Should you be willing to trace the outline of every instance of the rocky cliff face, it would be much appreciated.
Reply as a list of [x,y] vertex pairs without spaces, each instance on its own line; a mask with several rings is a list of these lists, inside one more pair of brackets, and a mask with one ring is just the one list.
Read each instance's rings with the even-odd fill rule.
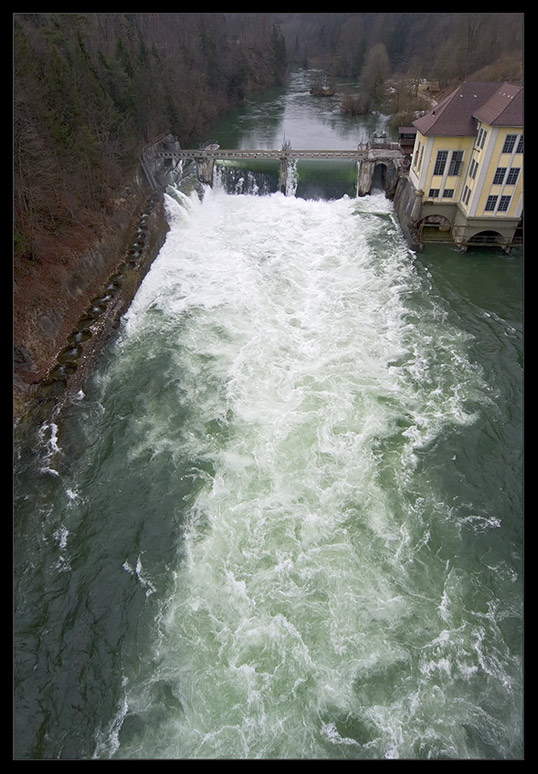
[[91,234],[75,226],[67,239],[59,240],[55,249],[43,250],[39,261],[15,275],[13,304],[14,314],[14,420],[16,425],[24,415],[37,407],[52,409],[68,399],[82,385],[94,366],[102,348],[114,330],[164,241],[168,229],[163,210],[162,195],[151,193],[142,177],[137,177],[110,204],[108,213],[96,221]]

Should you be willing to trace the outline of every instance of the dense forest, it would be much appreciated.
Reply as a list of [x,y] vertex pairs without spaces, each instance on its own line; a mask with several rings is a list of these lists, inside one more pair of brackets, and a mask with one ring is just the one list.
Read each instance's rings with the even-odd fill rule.
[[132,171],[144,144],[164,131],[172,131],[185,146],[229,105],[244,98],[253,89],[282,82],[286,66],[280,32],[267,14],[233,15],[229,20],[220,14],[122,14],[114,13],[62,14],[17,14],[14,19],[14,99],[15,256],[39,260],[44,230],[61,235],[65,223],[75,219],[84,224],[87,214],[106,207],[110,197]]
[[522,79],[523,13],[446,13],[418,13],[390,12],[386,13],[315,13],[279,14],[290,62],[324,67],[335,76],[360,77],[370,50],[381,45],[387,52],[390,73],[397,76],[410,75],[439,80],[445,85],[466,79],[485,80]]
[[244,98],[255,89],[283,82],[288,64],[322,66],[332,75],[362,79],[366,90],[374,90],[377,82],[393,75],[435,78],[444,86],[471,76],[477,79],[522,79],[522,15],[505,13],[342,13],[338,14],[176,13],[36,13],[14,15],[14,136],[15,256],[38,259],[43,232],[59,234],[65,222],[84,221],[86,212],[106,207],[108,198],[137,162],[143,144],[162,132],[171,130],[184,146],[199,135],[226,108]]
[[522,79],[522,14],[438,13],[253,14],[181,13],[36,13],[14,15],[14,131],[15,257],[39,258],[42,230],[60,233],[65,221],[84,220],[84,212],[106,207],[107,199],[134,166],[144,143],[164,131],[172,131],[185,146],[196,137],[227,107],[244,98],[255,89],[283,82],[288,64],[324,66],[331,75],[362,78],[365,88],[375,89],[375,82],[396,75],[435,78],[445,85],[472,76],[478,79]]
[[258,89],[283,83],[286,73],[285,44],[278,24],[267,14],[147,13],[18,13],[13,16],[14,82],[13,162],[14,198],[13,329],[14,346],[14,409],[17,416],[47,372],[81,311],[123,257],[130,223],[136,217],[147,194],[139,160],[145,144],[164,132],[172,132],[185,148],[204,138],[209,126],[221,112]]
[[317,67],[331,75],[355,79],[364,93],[363,110],[381,107],[388,79],[435,78],[445,87],[470,77],[485,80],[522,80],[523,15],[506,13],[340,13],[336,14],[194,13],[98,13],[17,13],[13,15],[13,125],[15,345],[30,349],[31,319],[55,302],[48,289],[59,265],[68,276],[78,258],[102,233],[125,189],[139,173],[139,158],[144,145],[165,131],[174,134],[185,148],[204,138],[215,118],[257,90],[284,83],[290,67]]

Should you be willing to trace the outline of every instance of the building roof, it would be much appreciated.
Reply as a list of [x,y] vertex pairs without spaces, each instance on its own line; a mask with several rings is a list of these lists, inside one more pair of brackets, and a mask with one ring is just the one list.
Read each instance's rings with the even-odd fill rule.
[[503,83],[483,106],[475,113],[475,117],[484,123],[494,126],[523,126],[523,87],[512,84]]
[[474,136],[477,132],[476,119],[497,126],[522,126],[523,106],[522,87],[504,83],[492,82],[464,82],[439,103],[428,113],[413,122],[413,126],[423,135],[450,136]]

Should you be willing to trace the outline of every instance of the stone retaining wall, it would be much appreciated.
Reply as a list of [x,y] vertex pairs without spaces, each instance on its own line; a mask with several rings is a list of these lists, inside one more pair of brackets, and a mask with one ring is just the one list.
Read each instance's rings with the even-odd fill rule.
[[[125,251],[112,255],[105,255],[106,249],[95,249],[79,257],[78,270],[66,278],[65,293],[74,296],[67,313],[53,308],[39,318],[37,328],[43,337],[60,341],[60,348],[50,360],[45,373],[40,379],[35,359],[24,342],[19,344],[15,354],[14,407],[15,425],[27,417],[33,423],[47,421],[53,414],[56,421],[73,398],[81,389],[95,367],[102,350],[113,334],[165,240],[168,227],[165,216],[162,193],[154,192],[148,196],[137,219],[131,223]],[[85,294],[81,289],[85,284],[80,272],[91,272],[103,277],[97,293]],[[106,272],[106,265],[113,267],[111,273]]]

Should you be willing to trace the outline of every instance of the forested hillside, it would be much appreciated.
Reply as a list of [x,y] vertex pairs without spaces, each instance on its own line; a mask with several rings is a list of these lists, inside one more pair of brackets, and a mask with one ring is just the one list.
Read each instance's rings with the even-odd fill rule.
[[409,75],[440,80],[444,86],[463,79],[487,80],[521,80],[523,55],[523,13],[448,12],[435,13],[382,12],[378,13],[311,13],[279,14],[290,62],[324,67],[333,75],[359,78],[369,52],[374,46],[382,45],[386,50],[392,76]]
[[323,65],[333,74],[360,78],[373,48],[386,51],[386,72],[436,78],[444,84],[470,77],[514,80],[522,77],[522,14],[498,13],[325,13],[321,14],[193,13],[24,13],[14,15],[14,131],[15,257],[39,259],[42,232],[59,235],[65,222],[85,221],[85,212],[106,208],[108,197],[136,162],[143,144],[161,132],[171,130],[184,145],[200,134],[221,111],[259,87],[280,83],[285,76],[287,62]]
[[81,311],[124,257],[129,231],[147,196],[138,160],[145,144],[163,132],[172,132],[187,147],[204,136],[212,119],[256,89],[282,83],[286,70],[283,36],[269,15],[148,13],[20,13],[13,16],[14,68],[14,289],[14,416],[20,415],[35,385],[42,382]]
[[166,130],[175,134],[184,146],[202,131],[221,111],[257,88],[281,82],[286,70],[277,29],[266,14],[236,15],[226,19],[223,14],[120,14],[116,13],[48,14],[16,14],[14,18],[14,118],[15,257],[39,260],[45,233],[61,236],[63,228],[75,219],[84,225],[87,214],[107,207],[108,199],[136,164],[144,143]]
[[106,208],[108,198],[134,166],[143,144],[163,131],[172,131],[184,146],[201,133],[218,114],[259,87],[276,84],[284,79],[287,62],[325,66],[331,74],[360,78],[373,49],[386,52],[385,72],[440,79],[443,85],[469,77],[513,80],[522,78],[522,14],[498,13],[325,13],[321,14],[195,13],[22,13],[14,15],[14,136],[15,256],[39,260],[42,233],[59,235],[65,222],[85,222],[85,212]]
[[[386,79],[400,76],[437,78],[443,87],[470,77],[488,80],[522,80],[522,14],[424,13],[267,14],[260,13],[17,13],[13,15],[13,43],[14,319],[15,373],[22,390],[41,380],[85,296],[102,282],[121,248],[121,233],[141,201],[139,156],[145,144],[164,132],[172,132],[185,148],[204,139],[213,121],[225,110],[259,89],[283,83],[289,67],[319,66],[332,75],[353,77],[368,94],[364,109],[379,109]],[[101,266],[95,277],[88,267]]]

